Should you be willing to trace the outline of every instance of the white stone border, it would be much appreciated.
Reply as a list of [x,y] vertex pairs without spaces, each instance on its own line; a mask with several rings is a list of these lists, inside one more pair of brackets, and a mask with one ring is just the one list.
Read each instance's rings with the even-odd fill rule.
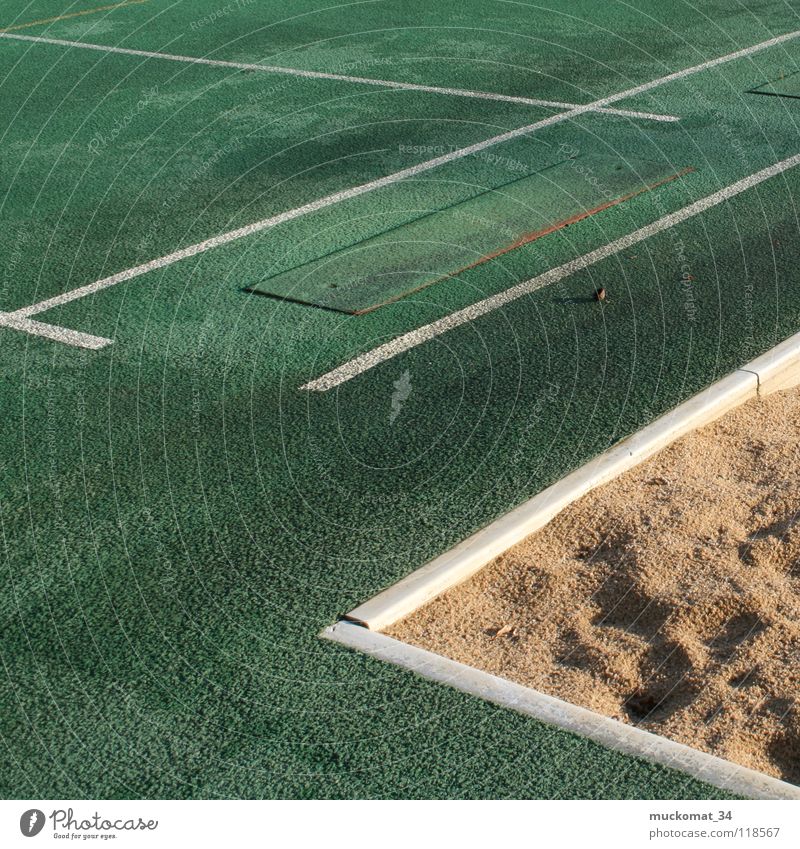
[[566,702],[349,622],[339,622],[322,632],[323,637],[409,670],[429,680],[440,683],[593,740],[608,748],[679,770],[697,779],[737,795],[752,799],[800,799],[800,787],[790,784]]
[[413,612],[437,596],[472,576],[484,566],[526,537],[540,529],[572,502],[644,461],[680,437],[713,421],[751,398],[800,384],[800,332],[709,387],[618,444],[371,599],[347,613],[344,619],[356,622],[372,630],[381,630]]
[[322,636],[460,690],[591,739],[610,748],[676,769],[721,789],[752,799],[800,799],[799,787],[604,716],[392,638],[378,632],[411,613],[445,591],[469,578],[499,555],[546,524],[572,502],[637,465],[682,436],[713,421],[748,400],[800,384],[800,332],[714,384],[467,539],[344,616],[343,620],[325,630]]

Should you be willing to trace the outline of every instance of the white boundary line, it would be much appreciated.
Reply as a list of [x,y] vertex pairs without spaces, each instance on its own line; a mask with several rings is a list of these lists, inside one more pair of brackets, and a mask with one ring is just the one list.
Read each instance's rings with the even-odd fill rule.
[[765,168],[683,208],[586,254],[433,322],[411,331],[360,355],[303,385],[301,389],[322,392],[327,391],[344,383],[384,362],[458,327],[468,323],[539,289],[552,284],[699,214],[759,184],[800,164],[800,153]]
[[[194,57],[158,52],[109,46],[97,44],[38,36],[27,36],[0,32],[0,37],[14,40],[91,50],[125,55],[218,67],[288,75],[304,78],[329,80],[377,86],[384,88],[513,103],[547,108],[572,110],[580,105],[574,103],[516,96],[473,90],[434,86],[300,69],[278,66]],[[597,106],[590,111],[626,117],[664,122],[672,122],[680,120],[677,116],[650,113]]]
[[400,641],[347,622],[340,622],[322,631],[323,637],[381,660],[399,666],[429,680],[452,687],[466,693],[535,718],[540,721],[593,740],[608,748],[679,770],[697,779],[732,793],[752,799],[800,799],[800,788],[766,775],[618,721]]
[[800,799],[799,787],[680,744],[381,634],[380,630],[404,618],[440,594],[466,580],[505,551],[539,529],[575,500],[641,463],[682,436],[713,421],[749,399],[800,384],[800,336],[799,332],[687,401],[381,593],[349,612],[342,621],[324,630],[321,636],[410,670],[415,673],[594,740],[610,748],[681,770],[696,778],[748,798]]
[[[796,38],[800,35],[800,29],[735,52],[697,65],[584,105],[560,113],[421,163],[350,189],[341,191],[291,210],[214,237],[60,295],[3,315],[0,326],[11,327],[37,335],[48,335],[37,331],[38,323],[20,324],[18,320],[95,293],[109,287],[162,267],[334,204],[392,184],[478,152],[495,145],[561,122],[566,121],[595,109],[651,90],[659,86],[755,53]],[[103,347],[95,344],[83,345],[81,337],[94,340],[100,338],[65,330],[59,341],[80,347]],[[303,388],[314,388],[335,372],[308,383]],[[103,339],[103,345],[111,344],[113,340]],[[0,37],[9,36],[0,32]],[[426,328],[414,332],[421,333]]]
[[800,384],[800,333],[797,333],[767,352],[728,375],[581,467],[381,593],[346,614],[346,618],[373,630],[381,630],[410,614],[443,592],[464,581],[515,544],[541,528],[566,507],[584,495],[644,461],[680,437],[713,421],[751,398]]

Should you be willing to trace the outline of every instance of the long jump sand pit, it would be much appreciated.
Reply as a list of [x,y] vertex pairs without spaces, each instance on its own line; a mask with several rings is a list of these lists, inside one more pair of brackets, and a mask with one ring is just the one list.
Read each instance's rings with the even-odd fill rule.
[[504,554],[473,577],[386,630],[389,635],[671,739],[796,784],[800,783],[800,525],[800,389],[752,401],[661,451],[658,455],[571,505],[545,527]]

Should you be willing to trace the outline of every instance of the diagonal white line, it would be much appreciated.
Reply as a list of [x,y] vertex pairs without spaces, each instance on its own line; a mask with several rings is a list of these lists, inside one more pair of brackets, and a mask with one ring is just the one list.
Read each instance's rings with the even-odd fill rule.
[[0,312],[0,327],[7,327],[76,347],[91,349],[97,350],[111,344],[113,340],[41,322],[7,313]]
[[519,137],[578,113],[588,111],[588,107],[579,107],[569,112],[561,113],[451,152],[355,187],[343,190],[293,209],[255,222],[186,247],[166,255],[24,308],[19,309],[10,314],[20,317],[26,317],[95,293],[112,286],[188,258],[325,208],[420,174],[445,164],[481,151],[496,144]]
[[764,169],[633,232],[584,255],[436,321],[412,331],[359,356],[302,386],[302,390],[327,391],[346,382],[380,364],[453,329],[468,323],[534,291],[556,282],[701,213],[771,178],[800,164],[800,153]]
[[[347,75],[261,64],[203,58],[111,46],[38,36],[29,36],[0,32],[0,38],[92,50],[125,55],[226,68],[274,73],[312,79],[321,79],[377,86],[385,88],[514,103],[556,109],[573,109],[580,105],[574,103],[447,87],[442,87]],[[675,116],[595,106],[591,111],[627,117],[667,122],[680,120]]]
[[35,27],[53,23],[57,23],[77,17],[95,14],[101,12],[109,12],[122,7],[140,3],[147,2],[147,0],[122,0],[120,2],[109,5],[86,9],[70,12],[52,17],[35,20],[13,25],[0,29],[0,32],[12,32],[22,29]]
[[800,36],[800,31],[794,31],[735,52],[668,75],[583,105],[454,151],[353,188],[341,191],[296,208],[211,238],[33,305],[7,314],[2,324],[9,327],[8,317],[25,318],[94,293],[152,271],[318,210],[392,184],[478,152],[501,143],[595,110],[597,106],[604,106],[653,89],[659,86],[734,60],[745,57]]

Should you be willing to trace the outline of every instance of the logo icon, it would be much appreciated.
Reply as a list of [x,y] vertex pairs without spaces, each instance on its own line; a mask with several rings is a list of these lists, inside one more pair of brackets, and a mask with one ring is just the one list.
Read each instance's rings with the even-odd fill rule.
[[45,821],[45,815],[40,809],[29,809],[23,813],[20,819],[20,829],[23,835],[30,837],[38,835],[44,827]]

